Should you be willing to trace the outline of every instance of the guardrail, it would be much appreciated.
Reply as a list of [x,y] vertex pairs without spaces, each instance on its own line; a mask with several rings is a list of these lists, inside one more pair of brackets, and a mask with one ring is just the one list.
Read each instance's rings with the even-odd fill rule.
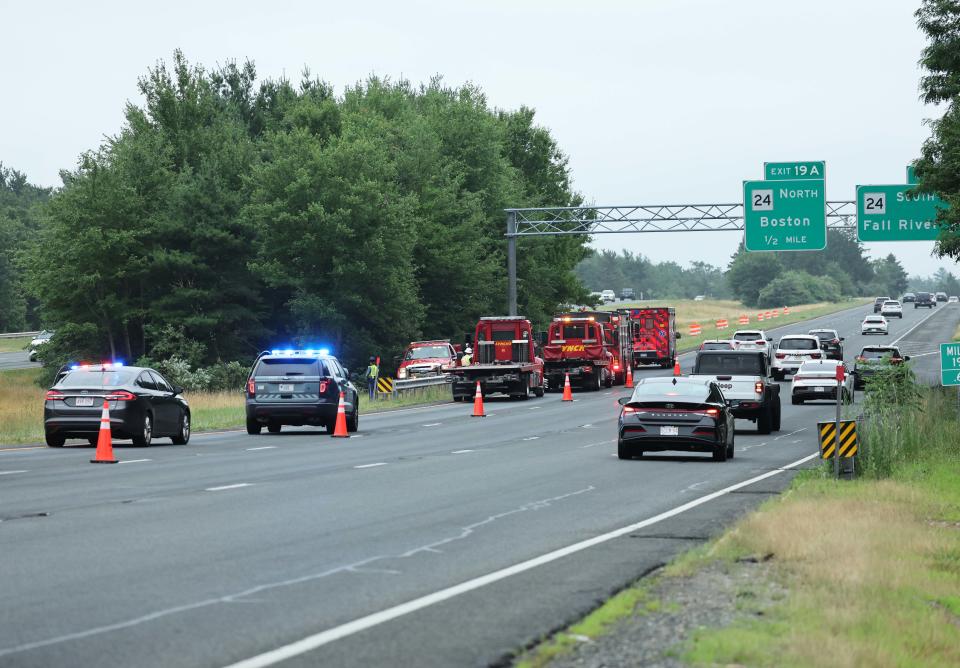
[[30,332],[6,333],[0,334],[0,339],[7,338],[15,338],[32,337],[37,335],[41,332],[37,331]]
[[440,375],[438,376],[427,376],[402,380],[398,379],[393,381],[393,389],[392,396],[396,397],[399,393],[420,390],[425,388],[449,384],[452,382],[452,376],[448,375]]

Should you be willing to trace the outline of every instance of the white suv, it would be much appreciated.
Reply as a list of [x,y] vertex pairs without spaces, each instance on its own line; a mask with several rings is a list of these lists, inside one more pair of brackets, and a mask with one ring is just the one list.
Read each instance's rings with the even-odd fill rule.
[[887,318],[894,317],[902,319],[903,317],[903,312],[901,303],[896,300],[888,300],[883,303],[881,309],[881,315]]
[[823,358],[819,340],[816,336],[806,335],[786,335],[779,340],[774,356],[771,372],[775,380],[779,381],[783,380],[786,374],[796,372],[803,362],[814,360],[819,360]]
[[765,352],[768,362],[772,359],[773,352],[772,339],[762,330],[738,330],[731,336],[732,340],[738,342],[737,350],[761,350]]
[[616,293],[612,290],[603,290],[600,294],[601,301],[605,303],[612,302],[616,302]]

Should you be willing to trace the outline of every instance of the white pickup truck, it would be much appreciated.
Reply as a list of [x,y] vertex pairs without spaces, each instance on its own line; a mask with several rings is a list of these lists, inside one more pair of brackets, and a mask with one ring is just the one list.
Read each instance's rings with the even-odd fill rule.
[[770,381],[769,361],[764,350],[739,350],[705,350],[698,352],[692,376],[716,381],[735,417],[756,422],[759,434],[766,434],[780,430],[781,415],[780,388],[778,384]]

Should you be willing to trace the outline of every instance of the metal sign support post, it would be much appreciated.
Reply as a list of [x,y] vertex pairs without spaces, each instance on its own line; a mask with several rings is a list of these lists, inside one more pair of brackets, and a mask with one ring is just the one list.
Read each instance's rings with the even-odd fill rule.
[[841,424],[841,415],[842,393],[844,378],[844,371],[843,367],[838,365],[836,373],[837,388],[836,391],[836,421],[835,440],[834,463],[834,470],[835,476],[838,480],[840,476],[840,450],[841,444],[840,440]]
[[507,250],[508,278],[508,314],[514,316],[518,314],[516,249],[517,239],[516,235],[517,231],[517,215],[515,211],[508,211],[506,220],[508,249]]

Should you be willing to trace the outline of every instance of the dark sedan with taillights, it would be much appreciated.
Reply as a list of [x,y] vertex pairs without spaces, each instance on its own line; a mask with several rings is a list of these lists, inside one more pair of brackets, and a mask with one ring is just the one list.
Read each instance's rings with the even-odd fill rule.
[[682,377],[655,377],[641,380],[635,388],[632,397],[620,399],[621,409],[618,425],[618,455],[620,459],[628,459],[653,451],[710,452],[715,461],[725,461],[734,456],[734,418],[717,383],[710,380]]
[[105,401],[109,409],[111,436],[116,439],[131,439],[135,445],[148,446],[155,437],[169,437],[174,444],[185,444],[189,441],[191,429],[189,404],[182,396],[182,388],[172,385],[158,372],[148,368],[124,366],[116,363],[78,365],[62,370],[53,386],[47,391],[44,409],[44,421],[46,444],[51,447],[62,447],[68,438],[84,439],[95,445],[99,434],[101,417]]

